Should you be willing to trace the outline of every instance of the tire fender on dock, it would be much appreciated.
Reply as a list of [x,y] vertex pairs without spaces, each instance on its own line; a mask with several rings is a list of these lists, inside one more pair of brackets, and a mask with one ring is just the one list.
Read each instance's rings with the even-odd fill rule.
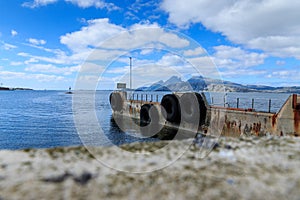
[[164,95],[161,101],[161,105],[165,110],[165,112],[164,112],[166,116],[163,117],[165,117],[167,121],[174,123],[179,123],[181,119],[181,111],[179,102],[178,97],[177,95],[173,94],[166,94],[168,95]]
[[124,101],[120,93],[114,92],[112,94],[111,92],[109,99],[111,107],[113,111],[121,111],[123,108]]
[[199,122],[199,125],[203,125],[205,122],[207,113],[207,109],[204,101],[202,96],[198,93],[194,92],[188,92],[190,93],[185,93],[180,97],[181,117],[183,121],[190,123],[194,123],[197,121],[198,124]]
[[143,105],[142,106],[140,112],[140,125],[141,129],[140,130],[142,135],[147,137],[154,136],[161,130],[162,126],[159,122],[160,120],[160,110],[159,112],[160,107],[159,105],[145,104]]

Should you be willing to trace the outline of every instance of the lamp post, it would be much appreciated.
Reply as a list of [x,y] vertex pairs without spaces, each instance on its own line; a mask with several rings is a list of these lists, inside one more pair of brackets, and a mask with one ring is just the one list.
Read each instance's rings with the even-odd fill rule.
[[132,90],[132,57],[129,57],[130,61],[130,90]]

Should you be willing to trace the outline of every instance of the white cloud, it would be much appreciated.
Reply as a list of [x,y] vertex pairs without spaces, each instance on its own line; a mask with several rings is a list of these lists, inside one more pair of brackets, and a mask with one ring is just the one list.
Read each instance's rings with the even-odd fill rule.
[[102,9],[104,8],[110,11],[111,10],[118,10],[119,8],[115,5],[112,3],[106,3],[105,1],[101,0],[66,0],[64,1],[69,2],[78,6],[81,8],[95,7],[98,8]]
[[94,47],[100,45],[98,44],[120,32],[125,30],[125,29],[119,26],[109,23],[109,18],[105,18],[103,19],[88,20],[88,26],[82,27],[80,31],[72,32],[60,37],[60,41],[61,43],[66,45],[74,52],[80,52],[85,50],[89,48],[89,46],[90,46]]
[[[155,63],[151,64],[148,64],[136,67],[133,67],[132,73],[133,87],[135,88],[144,86],[152,84],[155,82],[162,80],[166,80],[172,76],[182,76],[175,67],[167,66],[162,66]],[[129,86],[129,67],[123,68],[125,67],[122,67],[114,69],[108,71],[108,73],[119,73],[123,74],[119,76],[114,76],[113,81],[114,79],[115,83],[120,82],[124,82],[128,84]]]
[[[295,81],[300,81],[300,72],[297,70],[281,70],[279,71],[275,71],[267,75],[266,78],[268,78],[278,80],[286,80]],[[299,86],[299,82],[298,83]]]
[[276,65],[285,65],[287,63],[283,60],[277,60],[276,63]]
[[151,24],[148,22],[146,22],[141,24],[142,23],[132,25],[129,30],[118,35],[118,37],[101,46],[111,48],[132,49],[136,48],[147,47],[160,48],[164,45],[171,48],[181,48],[189,46],[190,42],[187,40],[178,36],[175,32],[168,32],[155,23]]
[[19,62],[14,61],[10,62],[10,65],[13,66],[19,66],[23,64],[23,62]]
[[18,53],[17,55],[22,57],[29,58],[29,59],[24,62],[25,64],[36,63],[41,61],[54,64],[67,65],[74,64],[72,65],[82,63],[85,59],[90,53],[91,52],[86,52],[78,54],[74,54],[70,56],[69,56],[65,54],[67,53],[58,51],[58,52],[55,53],[54,56],[39,56],[28,54],[30,53],[22,52]]
[[32,44],[35,45],[45,45],[46,43],[46,41],[45,40],[39,39],[29,38],[27,41]]
[[33,72],[46,73],[61,74],[65,75],[69,75],[73,73],[74,72],[78,72],[80,68],[80,66],[66,67],[58,67],[51,64],[30,64],[32,65],[26,68],[25,67],[25,71]]
[[32,2],[25,2],[21,5],[24,7],[35,8],[48,5],[48,4],[52,4],[57,2],[59,0],[35,0]]
[[20,72],[2,71],[0,71],[0,78],[3,79],[7,80],[12,79],[12,80],[17,79],[29,80],[33,80],[33,79],[39,82],[44,82],[63,81],[65,78],[61,76],[52,75],[38,74],[31,74]]
[[109,22],[109,19],[106,18],[102,19],[97,19],[88,21],[88,25],[75,32],[69,33],[60,37],[61,43],[66,45],[75,54],[80,55],[95,52],[91,55],[96,59],[103,59],[108,60],[117,56],[119,56],[129,50],[137,48],[163,48],[163,45],[173,48],[181,48],[189,45],[189,41],[178,36],[178,35],[171,32],[167,32],[156,24],[150,24],[146,22],[145,24],[135,24],[127,29]]
[[105,67],[94,63],[86,62],[85,63],[79,66],[80,70],[80,73],[94,73],[92,74],[100,73],[104,71]]
[[236,47],[228,46],[220,45],[222,46],[218,46],[214,47],[215,51],[216,51],[212,58],[215,62],[218,67],[223,68],[231,69],[231,70],[239,68],[246,68],[259,65],[264,63],[264,61],[267,56],[266,54],[247,51],[241,48],[242,47]]
[[[81,8],[95,7],[96,8],[102,9],[106,9],[109,11],[121,9],[112,3],[106,3],[105,1],[101,0],[65,0],[65,2],[68,2],[73,4]],[[31,9],[36,8],[49,5],[49,4],[53,4],[59,1],[57,0],[35,0],[33,1],[25,2],[21,5],[24,7],[33,8]]]
[[17,46],[3,42],[1,42],[2,44],[2,48],[5,50],[11,50],[17,48]]
[[275,0],[261,0],[257,1],[241,0],[220,1],[214,2],[207,0],[191,0],[187,3],[181,0],[164,0],[161,6],[169,15],[169,21],[180,27],[187,27],[193,23],[201,23],[206,27],[214,32],[218,32],[224,35],[233,42],[245,45],[250,48],[261,49],[272,55],[286,57],[293,56],[300,59],[300,23],[299,25],[300,14],[299,10],[300,6],[300,1],[294,0],[289,1]]
[[220,71],[221,76],[225,78],[239,78],[243,76],[248,76],[246,77],[252,76],[256,76],[263,75],[267,74],[267,71],[263,70],[255,70],[247,68],[248,69],[240,69],[232,70]]
[[11,36],[13,37],[17,35],[19,33],[15,30],[11,30]]
[[186,56],[198,56],[204,54],[206,54],[206,52],[203,48],[199,47],[198,48],[191,50],[192,49],[184,51],[183,55]]

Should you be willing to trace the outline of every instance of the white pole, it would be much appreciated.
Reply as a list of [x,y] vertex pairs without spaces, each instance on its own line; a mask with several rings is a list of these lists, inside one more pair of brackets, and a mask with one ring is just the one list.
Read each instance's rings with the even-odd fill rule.
[[129,57],[130,61],[130,88],[132,91],[132,57]]

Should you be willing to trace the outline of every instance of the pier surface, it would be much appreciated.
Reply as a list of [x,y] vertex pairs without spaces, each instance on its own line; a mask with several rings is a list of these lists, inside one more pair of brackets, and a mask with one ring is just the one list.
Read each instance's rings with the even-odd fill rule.
[[[198,156],[202,149],[201,142],[196,142],[184,153],[182,157],[171,165],[155,172],[139,174],[120,172],[109,168],[97,161],[94,157],[109,159],[118,166],[122,166],[129,170],[133,167],[134,162],[124,161],[121,156],[111,147],[99,147],[95,148],[96,155],[92,155],[83,147],[77,147],[35,150],[36,149],[14,151],[0,150],[0,199],[221,199],[299,199],[300,193],[300,138],[292,137],[232,138],[220,138],[207,158],[200,159]],[[173,142],[170,148],[166,149],[161,152],[160,160],[153,161],[146,166],[152,167],[169,159],[173,153],[185,147],[185,140]],[[138,143],[122,146],[123,149],[130,151],[151,151],[151,149],[164,144],[166,141],[154,143]]]

